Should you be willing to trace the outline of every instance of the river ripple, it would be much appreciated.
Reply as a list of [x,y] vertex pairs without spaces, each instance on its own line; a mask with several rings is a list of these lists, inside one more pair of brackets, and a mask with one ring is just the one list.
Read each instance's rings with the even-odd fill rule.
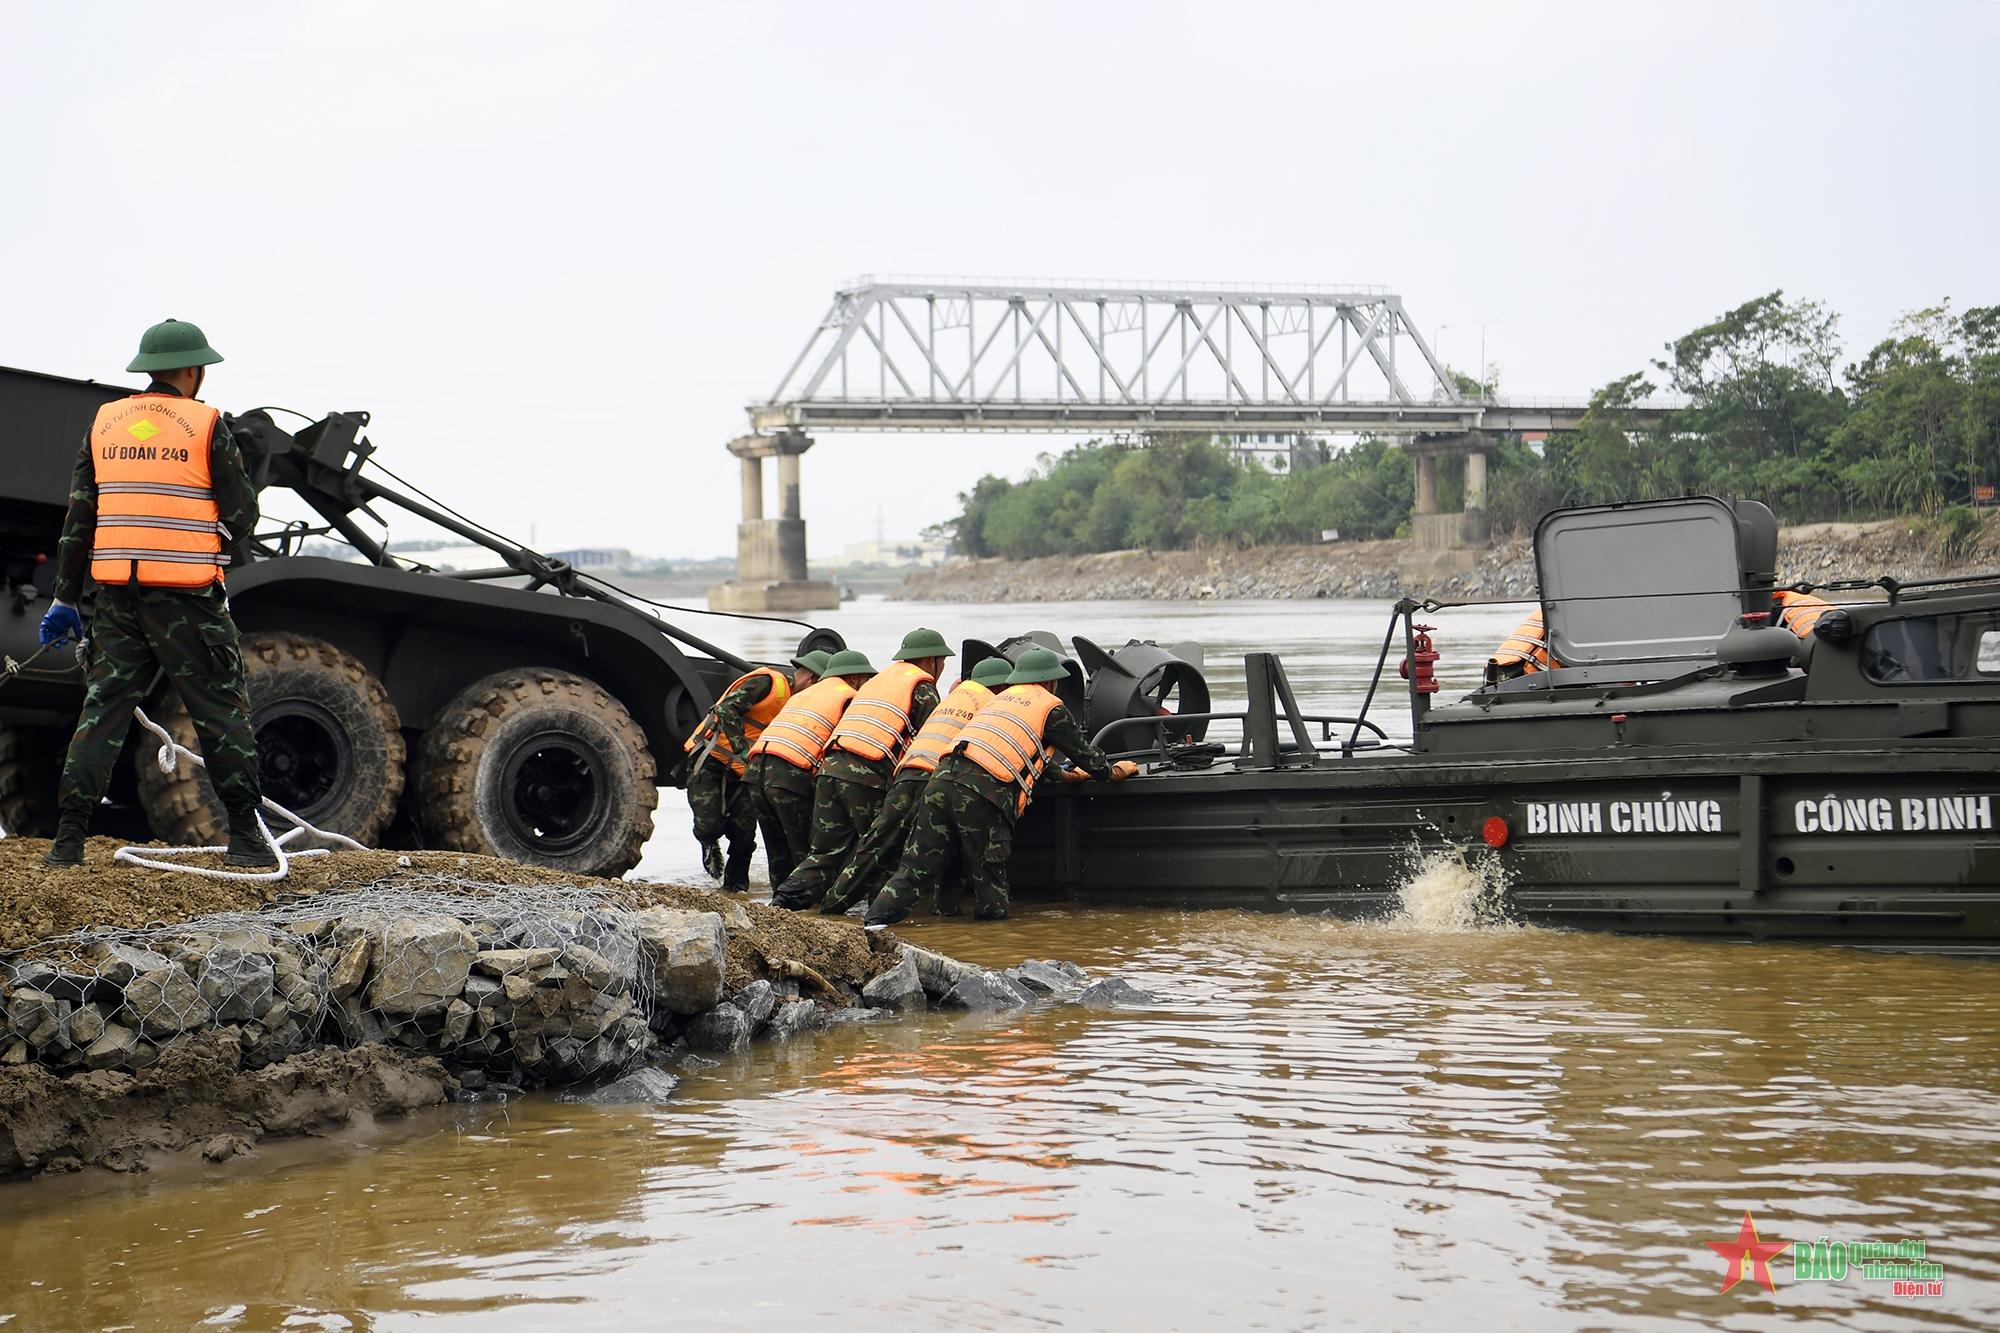
[[[1062,956],[1158,990],[1159,1008],[1103,1014],[1065,1006],[995,1019],[943,1017],[761,1048],[689,1077],[676,1104],[646,1111],[528,1103],[442,1113],[341,1146],[279,1147],[244,1165],[14,1186],[0,1234],[0,1307],[25,1328],[322,1326],[369,1328],[813,1327],[907,1321],[984,1328],[1312,1328],[1333,1325],[1648,1329],[1694,1320],[1720,1327],[1989,1328],[2000,1318],[2000,1086],[1990,1046],[2000,1009],[1990,965],[1817,949],[1622,939],[1514,929],[1449,932],[1224,913],[1046,911],[997,927],[920,925],[911,936],[975,959]],[[1943,1297],[1898,1301],[1879,1282],[1795,1283],[1782,1262],[1777,1293],[1719,1290],[1724,1264],[1702,1242],[1732,1238],[1747,1208],[1765,1239],[1925,1239],[1947,1275]]]

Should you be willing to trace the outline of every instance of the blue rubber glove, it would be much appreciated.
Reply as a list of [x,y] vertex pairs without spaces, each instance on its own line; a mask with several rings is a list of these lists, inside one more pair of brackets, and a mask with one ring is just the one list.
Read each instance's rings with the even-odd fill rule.
[[81,639],[83,635],[83,624],[76,608],[58,601],[53,603],[39,623],[39,641],[43,646],[69,639]]

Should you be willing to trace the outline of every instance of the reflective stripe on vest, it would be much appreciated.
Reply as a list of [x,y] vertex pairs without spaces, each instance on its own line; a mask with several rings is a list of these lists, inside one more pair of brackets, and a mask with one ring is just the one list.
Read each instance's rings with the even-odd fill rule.
[[829,746],[870,761],[899,760],[912,739],[915,729],[911,713],[915,691],[919,684],[934,683],[935,677],[908,662],[893,662],[863,685],[845,712]]
[[[771,686],[765,697],[744,713],[744,731],[746,746],[753,745],[791,697],[791,682],[788,675],[774,668],[760,668],[734,680],[723,692],[724,697],[751,679],[764,675],[771,680]],[[715,710],[711,709],[684,744],[684,751],[690,754],[702,751],[695,765],[710,757],[721,760],[739,777],[746,771],[746,761],[738,758],[729,750]]]
[[944,755],[949,752],[964,727],[981,708],[995,696],[990,687],[971,681],[964,681],[942,700],[912,741],[895,771],[897,775],[912,772],[933,773]]
[[220,582],[228,561],[221,549],[227,536],[212,489],[210,449],[219,412],[203,403],[167,394],[142,394],[101,405],[90,432],[89,453],[98,499],[90,574],[100,584],[198,589]]
[[1555,664],[1547,645],[1542,611],[1538,608],[1534,611],[1504,639],[1494,653],[1491,661],[1501,665],[1522,664],[1527,673],[1550,670]]
[[856,693],[853,687],[838,677],[824,680],[792,696],[766,728],[750,752],[752,758],[769,754],[809,771],[816,767],[844,712]]
[[1019,811],[1027,808],[1034,784],[1054,752],[1043,741],[1048,716],[1062,703],[1054,693],[1032,685],[1007,687],[962,727],[956,749],[993,777],[1020,787]]
[[1834,603],[1809,594],[1790,592],[1773,592],[1773,601],[1778,610],[1775,622],[1801,638],[1811,634],[1818,620],[1836,607]]

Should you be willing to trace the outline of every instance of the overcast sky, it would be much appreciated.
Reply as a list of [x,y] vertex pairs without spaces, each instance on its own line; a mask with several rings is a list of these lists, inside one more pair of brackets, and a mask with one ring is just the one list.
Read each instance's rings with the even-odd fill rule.
[[[204,396],[220,407],[368,408],[385,462],[495,526],[550,546],[608,543],[671,556],[733,551],[737,466],[722,449],[803,345],[839,280],[866,271],[1388,285],[1452,363],[1476,370],[1479,319],[1505,391],[1579,394],[1645,363],[1666,339],[1773,287],[1837,307],[1851,353],[1868,346],[1901,311],[1951,297],[1961,306],[2000,302],[1994,75],[2000,4],[1664,4],[892,4],[8,4],[0,44],[0,364],[117,381],[143,327],[167,315],[199,322],[226,357]],[[804,460],[806,515],[816,557],[873,534],[879,507],[892,537],[950,516],[955,494],[986,470],[1021,474],[1050,439],[828,436]]]

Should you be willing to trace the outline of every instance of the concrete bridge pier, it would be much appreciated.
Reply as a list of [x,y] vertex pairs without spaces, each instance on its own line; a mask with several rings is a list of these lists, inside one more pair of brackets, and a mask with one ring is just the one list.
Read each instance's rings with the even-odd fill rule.
[[[800,456],[813,445],[810,437],[794,430],[773,435],[751,434],[732,440],[727,448],[741,460],[741,517],[738,527],[738,566],[736,579],[713,586],[707,595],[711,610],[785,613],[839,608],[840,594],[834,583],[809,580],[801,497]],[[777,459],[779,517],[764,518],[764,460]]]
[[[1481,548],[1491,543],[1491,524],[1487,512],[1487,463],[1495,442],[1483,432],[1466,432],[1461,434],[1422,436],[1409,443],[1416,471],[1412,535],[1417,550],[1437,552]],[[1462,511],[1449,513],[1438,512],[1437,471],[1440,459],[1459,459],[1463,464]]]

